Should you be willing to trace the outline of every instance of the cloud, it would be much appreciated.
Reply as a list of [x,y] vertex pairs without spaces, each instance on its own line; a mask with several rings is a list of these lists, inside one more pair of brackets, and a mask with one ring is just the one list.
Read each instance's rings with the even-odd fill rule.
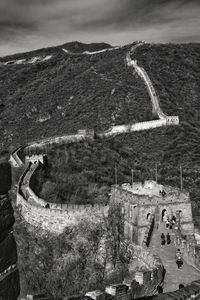
[[199,14],[200,16],[200,5],[199,0],[103,0],[0,0],[0,56],[9,53],[34,49],[41,47],[63,43],[74,40],[79,40],[84,42],[103,41],[113,44],[124,44],[139,39],[144,39],[148,41],[158,41],[162,42],[177,41],[189,41],[200,40],[198,29],[200,26]]

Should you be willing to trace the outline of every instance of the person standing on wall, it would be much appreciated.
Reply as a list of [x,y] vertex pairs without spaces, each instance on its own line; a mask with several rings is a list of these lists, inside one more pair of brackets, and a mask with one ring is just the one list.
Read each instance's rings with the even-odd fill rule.
[[161,247],[165,245],[166,242],[165,237],[165,236],[162,232],[161,237]]
[[171,242],[171,238],[169,232],[168,232],[166,236],[167,244],[169,245]]
[[182,255],[180,251],[180,249],[177,249],[176,255],[177,261],[176,259],[176,263],[178,267],[179,270],[182,266],[183,264],[182,258]]

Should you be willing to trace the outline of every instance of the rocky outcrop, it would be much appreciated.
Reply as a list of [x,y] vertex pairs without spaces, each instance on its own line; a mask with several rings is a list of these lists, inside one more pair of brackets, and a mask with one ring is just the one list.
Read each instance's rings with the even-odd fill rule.
[[19,273],[17,267],[17,252],[15,239],[13,233],[14,216],[14,212],[11,203],[8,192],[11,186],[11,167],[5,158],[1,158],[0,161],[0,299],[7,300],[14,300],[18,297],[20,292]]

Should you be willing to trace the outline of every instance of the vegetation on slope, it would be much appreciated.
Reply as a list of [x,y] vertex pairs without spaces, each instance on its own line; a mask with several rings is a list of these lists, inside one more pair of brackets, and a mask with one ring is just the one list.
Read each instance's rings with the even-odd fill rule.
[[199,99],[200,93],[200,44],[146,44],[137,49],[134,55],[137,58],[138,64],[144,67],[153,83],[154,86],[160,99],[160,104],[163,111],[169,115],[179,115],[181,124],[177,134],[172,134],[170,143],[166,145],[166,152],[165,157],[167,161],[171,160],[177,163],[181,162],[184,166],[187,177],[186,187],[190,190],[194,206],[194,214],[200,214],[199,208],[200,204],[198,199],[199,189],[200,151],[199,135],[200,129],[200,103]]
[[149,120],[153,118],[151,102],[146,88],[143,81],[127,67],[125,59],[126,53],[130,48],[130,46],[127,46],[111,51],[99,53],[94,55],[85,55],[79,54],[75,55],[67,54],[60,50],[56,53],[53,53],[53,57],[48,61],[34,64],[4,65],[0,65],[0,110],[1,116],[0,121],[2,146],[23,144],[27,141],[30,141],[45,137],[70,133],[75,133],[78,129],[85,128],[93,128],[98,131],[106,130],[112,125]]
[[[80,294],[84,295],[88,291],[98,289],[104,289],[106,285],[112,284],[116,282],[122,282],[124,278],[128,273],[128,269],[129,257],[125,247],[122,248],[123,242],[129,243],[123,238],[123,230],[124,222],[119,205],[114,205],[110,211],[108,217],[100,218],[97,216],[92,218],[89,215],[87,219],[79,220],[75,226],[66,228],[64,233],[56,237],[46,233],[42,234],[40,229],[37,230],[27,226],[20,216],[19,212],[16,209],[15,235],[18,247],[18,264],[20,272],[21,290],[21,296],[28,294],[45,293],[57,299],[61,297]],[[135,261],[135,267],[139,267],[139,263]]]
[[159,96],[162,109],[169,115],[179,115],[181,119],[193,124],[199,128],[200,115],[199,117],[200,105],[199,97],[200,91],[200,44],[182,44],[178,45],[174,44],[145,44],[137,49],[134,55],[137,58],[138,64],[144,67],[153,83]]
[[39,49],[33,51],[22,53],[18,53],[16,54],[3,57],[0,58],[0,62],[4,62],[11,61],[19,59],[31,59],[32,57],[46,55],[56,54],[63,53],[63,48],[73,53],[81,53],[85,51],[90,51],[90,52],[103,50],[104,49],[112,48],[112,46],[106,43],[93,43],[87,44],[76,41],[72,42],[66,43],[65,44],[58,46]]
[[[161,106],[166,114],[180,116],[180,126],[176,126],[145,131],[119,136],[111,139],[90,141],[78,144],[74,144],[49,151],[49,166],[45,182],[40,192],[46,199],[59,202],[84,203],[105,202],[108,198],[108,189],[114,182],[114,168],[117,163],[118,175],[118,183],[131,182],[131,169],[134,170],[134,181],[141,181],[155,178],[155,161],[158,165],[158,183],[179,186],[179,166],[183,165],[183,179],[184,187],[190,191],[196,224],[200,215],[199,188],[200,178],[199,133],[200,129],[199,108],[199,89],[200,53],[198,44],[180,45],[145,45],[138,48],[135,55],[139,65],[144,67],[151,79],[160,98]],[[51,61],[34,65],[0,66],[1,101],[0,105],[2,134],[7,146],[11,143],[23,143],[27,139],[37,139],[41,137],[72,132],[85,127],[103,130],[114,124],[118,124],[151,119],[151,105],[147,91],[140,78],[132,74],[132,70],[126,68],[124,60],[125,54],[129,46],[109,53],[104,53],[92,56],[68,55],[62,52],[57,53]],[[38,121],[46,117],[47,121]],[[35,262],[26,254],[29,260]],[[24,238],[24,245],[28,242]]]
[[[88,145],[75,145],[67,147],[64,151],[69,157],[67,163],[63,165],[63,158],[55,158],[56,162],[49,167],[46,185],[43,189],[43,195],[51,199],[57,198],[57,201],[78,203],[83,199],[87,202],[104,202],[107,196],[108,188],[114,181],[114,165],[120,156],[120,162],[118,168],[118,180],[127,181],[130,176],[133,161],[138,158],[139,164],[133,165],[135,180],[142,180],[152,178],[152,171],[156,160],[163,166],[160,171],[162,183],[179,184],[179,164],[183,165],[185,187],[190,190],[195,212],[197,215],[199,171],[199,132],[200,128],[199,109],[199,81],[200,59],[199,44],[176,45],[172,44],[146,44],[137,48],[135,55],[139,65],[144,67],[151,79],[157,91],[163,111],[170,115],[178,115],[180,119],[180,126],[132,134],[115,138],[114,141],[97,141]],[[86,55],[68,55],[58,48],[50,61],[33,65],[1,66],[0,71],[1,87],[1,117],[2,137],[7,144],[13,143],[23,143],[28,139],[33,140],[41,137],[73,132],[81,128],[94,128],[98,130],[105,130],[111,125],[151,119],[151,103],[145,86],[141,79],[125,66],[125,55],[131,46],[126,46],[119,49],[90,56]],[[97,50],[74,43],[64,46],[73,52],[89,51]],[[120,154],[124,147],[133,149],[126,155]],[[53,183],[54,190],[48,191],[50,185],[49,181]],[[113,147],[116,141],[122,141],[118,143],[118,149]],[[52,164],[52,153],[48,159]],[[125,172],[120,170],[124,164]],[[66,171],[68,176],[62,176]],[[46,117],[47,121],[40,121]]]
[[199,135],[195,134],[195,128],[193,131],[193,138],[188,139],[188,134],[190,134],[191,128],[186,122],[179,126],[174,126],[129,134],[120,135],[116,137],[102,140],[100,139],[68,145],[62,145],[47,151],[49,162],[46,175],[43,179],[43,184],[38,192],[43,198],[53,202],[82,204],[85,203],[107,203],[110,186],[115,183],[115,165],[117,165],[117,179],[119,184],[127,182],[131,182],[131,169],[133,169],[133,181],[142,181],[151,179],[155,180],[155,163],[157,163],[158,169],[158,180],[160,183],[174,186],[180,186],[180,164],[183,168],[183,180],[184,188],[190,191],[195,216],[197,221],[200,210],[199,194],[200,172],[200,161],[199,150],[200,140]]

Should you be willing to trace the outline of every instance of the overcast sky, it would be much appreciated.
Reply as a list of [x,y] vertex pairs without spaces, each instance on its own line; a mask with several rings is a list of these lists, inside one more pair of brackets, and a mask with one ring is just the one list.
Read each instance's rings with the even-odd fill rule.
[[132,42],[136,40],[143,40],[157,42],[200,42],[200,0],[0,0],[0,56],[18,52],[26,51],[43,47],[57,45],[74,40],[85,42],[105,42],[115,45],[121,45]]

